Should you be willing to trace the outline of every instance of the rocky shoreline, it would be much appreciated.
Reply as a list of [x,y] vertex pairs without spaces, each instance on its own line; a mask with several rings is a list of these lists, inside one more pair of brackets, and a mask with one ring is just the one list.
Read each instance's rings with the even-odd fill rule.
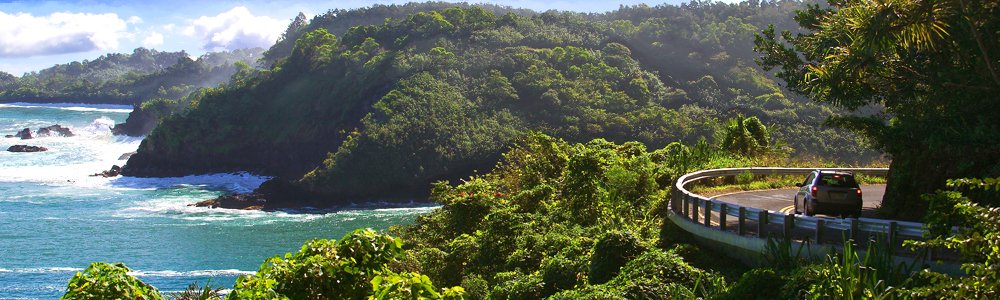
[[[358,201],[347,201],[328,195],[317,194],[300,187],[294,182],[278,178],[272,178],[250,193],[236,193],[194,203],[187,205],[193,207],[218,208],[226,209],[272,211],[324,212],[352,206],[359,203],[374,203],[363,199],[354,199]],[[377,203],[389,203],[412,204],[414,200],[422,198],[418,196],[413,197],[379,198]]]
[[45,147],[40,146],[20,145],[13,145],[8,148],[7,151],[10,152],[24,153],[31,152],[43,152],[49,150]]
[[214,199],[206,200],[191,204],[189,206],[199,207],[233,209],[244,210],[252,210],[273,211],[283,209],[294,209],[308,207],[323,207],[322,203],[316,200],[323,199],[320,196],[307,191],[286,180],[278,178],[272,178],[250,193],[240,193],[222,196]]

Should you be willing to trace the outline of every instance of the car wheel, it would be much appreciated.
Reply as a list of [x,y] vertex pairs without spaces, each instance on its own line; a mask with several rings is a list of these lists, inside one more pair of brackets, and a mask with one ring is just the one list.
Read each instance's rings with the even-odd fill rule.
[[798,199],[797,198],[793,198],[793,206],[794,206],[793,210],[793,214],[797,214],[801,213],[799,209],[798,203]]
[[804,198],[803,201],[803,206],[804,214],[807,216],[814,216],[815,214],[815,213],[810,207],[807,202],[808,202],[806,198]]

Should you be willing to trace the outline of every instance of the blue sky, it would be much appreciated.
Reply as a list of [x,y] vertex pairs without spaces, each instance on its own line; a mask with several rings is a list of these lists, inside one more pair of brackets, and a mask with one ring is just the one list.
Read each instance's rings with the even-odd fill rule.
[[[100,1],[89,0],[67,1],[22,1],[0,0],[0,70],[19,76],[26,72],[35,71],[60,63],[96,58],[105,53],[130,53],[136,46],[166,51],[184,50],[195,56],[211,51],[252,47],[269,47],[285,29],[292,18],[301,11],[310,17],[335,8],[356,8],[376,4],[405,3],[411,1],[289,1],[285,0],[203,1],[180,0],[130,1],[122,0]],[[551,9],[590,12],[601,12],[617,9],[619,5],[676,3],[689,2],[685,0],[633,1],[626,0],[606,1],[519,0],[515,1],[470,1],[493,3],[542,11]]]

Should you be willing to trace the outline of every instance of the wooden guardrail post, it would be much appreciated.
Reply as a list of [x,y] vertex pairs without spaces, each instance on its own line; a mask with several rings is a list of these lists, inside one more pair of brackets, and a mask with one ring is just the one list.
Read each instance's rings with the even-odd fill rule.
[[786,241],[790,241],[792,236],[792,232],[794,228],[794,216],[790,214],[786,214],[785,216],[784,214],[783,227],[783,236]]
[[758,215],[758,237],[762,237],[766,236],[766,225],[768,224],[768,220],[769,214],[768,210],[761,210]]
[[821,219],[817,219],[816,221],[815,236],[816,243],[817,245],[822,244],[822,239],[824,234],[825,226],[825,220]]
[[677,209],[677,202],[679,190],[675,188],[671,189],[671,194],[669,198],[671,211],[675,212],[675,214],[678,210]]
[[849,237],[851,240],[856,242],[858,240],[859,226],[859,220],[857,219],[852,218],[851,220],[850,218],[850,224]]
[[719,226],[720,230],[725,231],[727,230],[727,222],[728,206],[725,202],[720,204],[720,209]]
[[889,223],[888,228],[887,240],[889,248],[893,250],[896,246],[897,240],[898,223],[894,221],[893,221]]
[[711,220],[712,208],[713,204],[712,201],[705,201],[704,206],[704,225],[707,227],[711,227]]
[[746,234],[746,208],[741,206],[740,206],[738,210],[738,223],[737,227],[738,235],[742,236]]
[[692,208],[691,218],[695,224],[699,222],[699,203],[697,203],[701,200],[696,197],[692,197],[692,203],[691,210]]
[[686,194],[685,194],[680,198],[684,199],[682,201],[682,211],[683,211],[682,215],[686,217],[689,217],[689,206],[688,208],[689,197],[691,197]]

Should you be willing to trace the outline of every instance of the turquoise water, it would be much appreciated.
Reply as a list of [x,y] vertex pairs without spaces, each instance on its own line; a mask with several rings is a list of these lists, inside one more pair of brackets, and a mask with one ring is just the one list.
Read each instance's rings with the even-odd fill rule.
[[[129,108],[112,106],[0,104],[0,259],[0,299],[56,299],[63,293],[68,279],[94,261],[123,262],[134,270],[134,275],[166,292],[182,290],[190,283],[211,280],[228,289],[237,276],[254,272],[267,257],[297,250],[305,240],[316,238],[338,238],[355,228],[368,227],[379,229],[412,221],[415,216],[428,212],[432,208],[420,207],[377,209],[364,207],[319,214],[225,210],[188,207],[188,204],[227,193],[250,191],[267,178],[245,174],[222,174],[154,179],[121,177],[108,179],[87,176],[125,163],[118,160],[121,154],[136,150],[141,139],[111,136],[108,127],[127,118]],[[35,129],[54,124],[69,126],[77,137],[48,137],[25,140],[1,137],[25,127]],[[37,153],[11,153],[3,150],[16,143],[48,147],[49,151]]]

